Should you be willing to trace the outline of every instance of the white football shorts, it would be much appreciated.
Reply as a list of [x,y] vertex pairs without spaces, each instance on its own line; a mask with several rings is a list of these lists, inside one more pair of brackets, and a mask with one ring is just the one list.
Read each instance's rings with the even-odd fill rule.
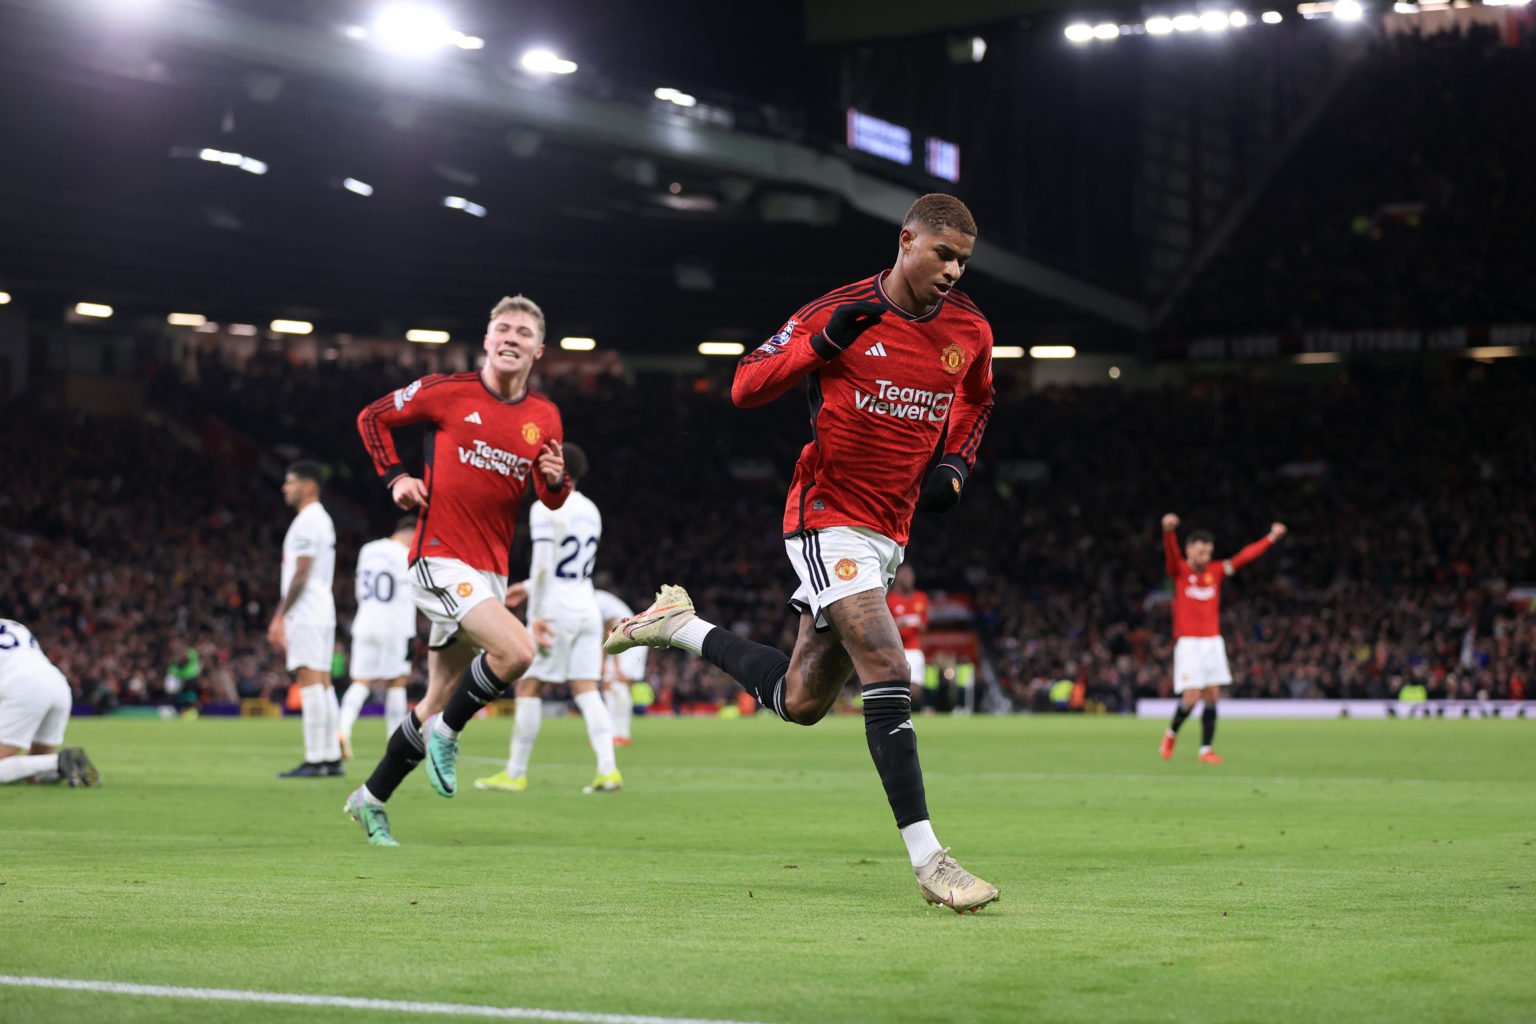
[[1176,693],[1182,693],[1187,690],[1230,685],[1231,675],[1223,638],[1219,636],[1205,637],[1182,637],[1177,639],[1174,651],[1174,688]]
[[0,682],[0,744],[20,748],[24,753],[35,743],[58,747],[63,741],[72,706],[72,692],[67,680],[57,668],[39,658],[35,664],[9,673]]
[[904,547],[874,530],[853,526],[840,526],[807,531],[785,538],[786,551],[800,581],[800,585],[789,601],[790,607],[800,614],[808,612],[815,616],[815,627],[819,632],[830,629],[824,614],[825,608],[842,599],[870,590],[888,590],[903,559]]
[[286,652],[286,669],[291,672],[303,668],[321,671],[329,676],[332,668],[334,652],[335,625],[318,626],[305,624],[288,618],[285,622]]
[[357,680],[391,680],[410,675],[410,638],[387,634],[361,634],[352,636],[349,668],[350,678]]
[[555,633],[549,647],[539,651],[524,677],[544,682],[568,682],[574,680],[601,680],[604,636],[601,615],[594,601],[589,610],[567,612],[547,619]]
[[456,559],[423,556],[412,565],[413,595],[416,606],[430,621],[429,647],[439,650],[452,642],[459,630],[463,617],[478,604],[490,598],[504,603],[507,591],[507,577],[490,572],[474,569]]

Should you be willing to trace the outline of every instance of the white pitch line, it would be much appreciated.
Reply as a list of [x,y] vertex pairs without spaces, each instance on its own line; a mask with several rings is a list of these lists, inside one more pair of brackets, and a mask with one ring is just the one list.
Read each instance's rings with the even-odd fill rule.
[[137,984],[121,982],[7,975],[0,975],[0,986],[96,992],[109,994],[256,1004],[268,1004],[367,1010],[408,1014],[454,1016],[512,1020],[553,1021],[568,1024],[755,1024],[750,1022],[642,1015],[599,1013],[545,1009],[394,1000],[226,989]]
[[[1106,781],[1166,785],[1170,783],[1221,783],[1286,785],[1322,783],[1377,786],[1420,785],[1472,785],[1483,787],[1490,785],[1489,779],[1436,779],[1389,777],[1362,778],[1322,776],[1256,776],[1209,773],[1186,775],[1173,773],[1011,772],[965,772],[925,769],[924,778],[931,780],[953,779],[1033,783]],[[652,774],[682,774],[712,777],[738,775],[785,774],[785,767],[760,767],[680,765],[662,766],[651,765],[643,770]],[[814,768],[806,771],[819,778],[836,776],[866,778],[870,769]],[[590,770],[592,761],[580,762],[540,762],[541,768]],[[505,758],[461,754],[457,760],[464,762],[505,765]],[[1522,785],[1518,779],[1491,780],[1492,784]]]

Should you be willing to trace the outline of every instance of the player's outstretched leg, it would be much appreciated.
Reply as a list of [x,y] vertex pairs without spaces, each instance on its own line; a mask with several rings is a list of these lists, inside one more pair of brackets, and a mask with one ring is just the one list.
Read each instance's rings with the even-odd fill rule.
[[[584,788],[583,792],[588,794],[618,792],[622,787],[622,776],[617,766],[613,741],[613,729],[607,708],[594,682],[584,682],[582,691],[574,694],[574,701],[585,722],[590,743],[596,758],[596,773],[592,783]],[[573,691],[578,684],[572,683]]]
[[604,642],[604,650],[612,655],[641,645],[658,648],[675,647],[703,657],[727,673],[763,706],[786,720],[791,720],[785,704],[785,681],[791,659],[777,648],[752,642],[698,617],[690,597],[681,586],[663,584],[652,605],[636,615],[619,623]]
[[1204,707],[1202,715],[1202,740],[1198,761],[1205,764],[1222,764],[1223,760],[1212,748],[1217,721],[1218,688],[1212,687],[1206,690],[1204,697]]
[[502,695],[512,683],[526,672],[533,660],[534,643],[526,628],[499,601],[485,600],[473,608],[462,618],[461,627],[471,641],[483,650],[466,667],[441,714],[430,719],[426,731],[426,750],[429,783],[440,796],[452,797],[456,791],[456,767],[460,732],[480,709]]
[[81,747],[63,747],[58,752],[58,775],[72,788],[92,788],[99,787],[101,783],[99,771]]
[[349,686],[341,700],[340,709],[339,740],[342,760],[352,760],[351,738],[355,724],[360,715],[369,693],[369,686],[364,682],[354,679]]
[[408,702],[406,689],[403,679],[399,685],[390,685],[385,692],[385,712],[386,738],[394,732],[406,715]]
[[344,805],[344,812],[363,826],[370,845],[391,847],[399,845],[390,832],[388,817],[383,804],[371,799],[366,786],[351,792]]
[[[867,744],[907,851],[922,896],[929,904],[941,904],[960,913],[978,910],[1000,898],[998,888],[966,871],[940,846],[931,824],[913,722],[909,670],[899,636],[881,589],[855,593],[828,606],[824,612],[860,680],[879,679],[861,685]],[[829,708],[847,675],[847,661],[830,661],[821,681],[809,678],[798,689],[817,696]],[[803,627],[796,654],[815,649]],[[800,691],[789,696],[792,714],[802,702]],[[809,625],[811,616],[804,616],[801,627]]]
[[504,693],[509,684],[496,676],[490,667],[487,655],[482,653],[472,660],[443,712],[429,720],[425,729],[429,782],[439,795],[452,798],[456,791],[456,765],[459,747],[459,734],[475,713]]
[[608,708],[614,731],[614,742],[616,746],[629,746],[632,742],[631,735],[633,712],[633,699],[629,680],[619,680],[611,683],[603,690],[605,704]]
[[1162,739],[1160,746],[1160,755],[1165,760],[1171,759],[1174,752],[1178,731],[1192,712],[1195,702],[1188,699],[1186,695],[1194,695],[1196,691],[1186,691],[1178,696],[1178,702],[1171,722]]
[[514,715],[514,722],[507,765],[502,772],[475,781],[476,788],[482,790],[521,793],[526,791],[528,766],[541,729],[542,717],[541,682],[525,678],[516,683],[518,691]]

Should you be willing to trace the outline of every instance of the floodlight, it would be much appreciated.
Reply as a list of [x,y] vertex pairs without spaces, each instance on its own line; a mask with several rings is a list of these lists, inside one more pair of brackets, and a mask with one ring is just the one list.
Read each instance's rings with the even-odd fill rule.
[[553,74],[560,75],[572,74],[579,66],[574,62],[560,57],[548,49],[537,48],[525,52],[520,59],[520,66],[529,73],[543,75]]

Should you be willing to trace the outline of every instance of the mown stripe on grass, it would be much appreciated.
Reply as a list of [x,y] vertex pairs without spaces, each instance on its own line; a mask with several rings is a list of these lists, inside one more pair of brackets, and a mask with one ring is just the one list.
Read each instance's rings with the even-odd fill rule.
[[482,1005],[390,1000],[356,997],[142,984],[108,981],[8,975],[0,975],[0,986],[96,992],[106,994],[256,1004],[268,1004],[365,1010],[406,1014],[454,1016],[511,1020],[553,1021],[568,1024],[755,1024],[750,1022],[644,1015],[617,1014],[516,1007],[499,1007]]

